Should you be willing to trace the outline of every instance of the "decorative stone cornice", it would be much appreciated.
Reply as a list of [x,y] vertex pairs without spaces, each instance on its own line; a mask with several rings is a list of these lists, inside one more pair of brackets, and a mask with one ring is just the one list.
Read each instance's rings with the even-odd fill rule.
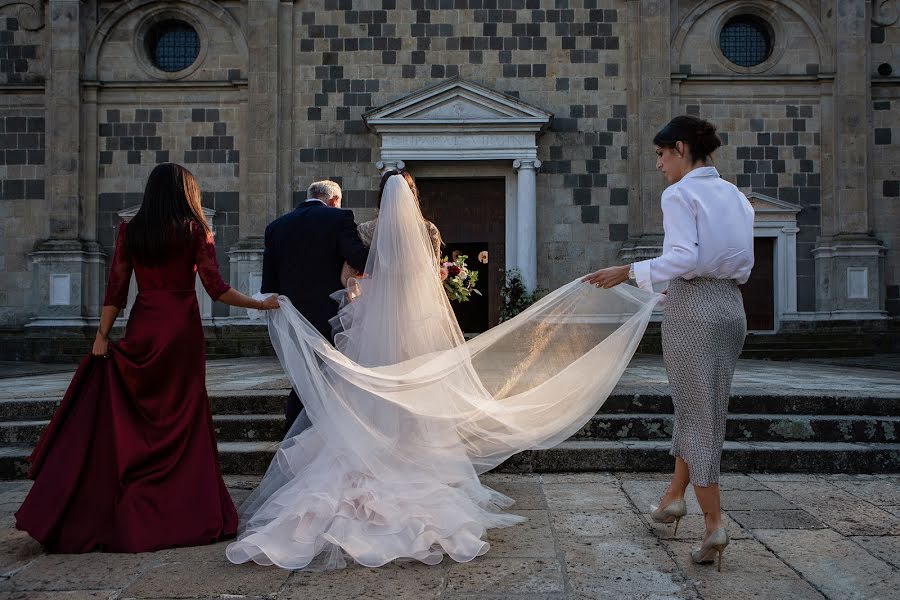
[[385,163],[414,160],[464,160],[537,159],[536,136],[549,125],[552,114],[525,103],[518,99],[461,79],[455,78],[421,90],[366,113],[363,117],[368,127],[382,138],[380,160]]

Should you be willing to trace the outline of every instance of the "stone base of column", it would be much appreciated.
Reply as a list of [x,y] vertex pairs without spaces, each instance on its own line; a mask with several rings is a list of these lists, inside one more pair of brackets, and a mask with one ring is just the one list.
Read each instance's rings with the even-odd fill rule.
[[628,264],[644,260],[655,258],[662,254],[663,244],[663,235],[648,234],[627,239],[618,253],[618,255],[622,262]]
[[30,255],[33,266],[32,303],[35,315],[26,327],[92,326],[99,322],[103,291],[105,287],[106,263],[107,258],[98,242],[73,239],[65,240],[47,240],[39,243]]
[[841,235],[827,238],[819,238],[813,253],[816,263],[816,313],[831,313],[833,319],[842,314],[853,319],[883,319],[888,317],[885,311],[884,258],[887,249],[880,240],[868,235]]
[[[230,262],[230,285],[239,291],[251,296],[259,292],[262,280],[264,242],[263,238],[243,238],[228,251]],[[246,315],[246,309],[230,307],[230,320],[243,323],[250,323]]]

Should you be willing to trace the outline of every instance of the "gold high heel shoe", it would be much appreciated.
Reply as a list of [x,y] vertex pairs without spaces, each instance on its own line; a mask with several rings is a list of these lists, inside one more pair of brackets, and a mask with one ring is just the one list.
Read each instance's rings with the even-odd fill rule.
[[651,506],[651,511],[650,515],[653,521],[660,523],[675,523],[675,527],[673,537],[677,535],[677,530],[681,519],[687,514],[686,503],[684,499],[671,501],[667,506],[663,507],[657,508]]
[[729,539],[725,527],[720,527],[713,532],[701,546],[691,551],[691,558],[695,563],[700,564],[715,562],[717,554],[718,558],[717,570],[721,573],[722,555],[725,548],[729,543]]

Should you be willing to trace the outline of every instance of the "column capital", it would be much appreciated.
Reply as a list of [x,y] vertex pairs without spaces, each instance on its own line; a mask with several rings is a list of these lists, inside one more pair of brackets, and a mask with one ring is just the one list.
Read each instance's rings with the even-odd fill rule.
[[529,169],[538,170],[542,166],[542,162],[536,158],[530,158],[528,159],[518,159],[514,160],[513,165],[513,170],[525,169]]
[[379,161],[375,163],[376,168],[383,173],[388,171],[395,170],[403,170],[406,165],[404,161],[400,160],[391,160],[389,161]]

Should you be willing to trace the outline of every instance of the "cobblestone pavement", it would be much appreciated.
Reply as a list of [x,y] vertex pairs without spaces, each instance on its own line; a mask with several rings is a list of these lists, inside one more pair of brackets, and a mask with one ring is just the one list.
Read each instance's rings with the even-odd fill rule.
[[[840,394],[847,397],[856,394],[872,397],[897,397],[900,392],[900,371],[892,371],[885,368],[865,368],[855,363],[851,366],[792,361],[788,362],[749,360],[738,360],[732,390],[732,394],[778,395],[823,395]],[[275,357],[253,357],[207,361],[207,388],[211,394],[251,391],[289,389],[289,385]],[[71,366],[61,372],[45,373],[46,366],[34,363],[0,363],[0,398],[47,397],[61,397],[69,383],[75,367]],[[633,358],[613,393],[668,393],[668,383],[661,356],[642,355]],[[872,365],[878,367],[886,364],[876,357]]]
[[[674,539],[671,526],[651,523],[647,513],[666,485],[667,474],[594,473],[590,474],[516,475],[487,474],[484,482],[517,499],[513,512],[529,517],[522,525],[489,532],[490,552],[465,565],[448,560],[435,567],[405,561],[374,570],[356,566],[338,572],[302,573],[252,565],[233,566],[224,559],[224,544],[132,555],[43,555],[37,544],[13,528],[13,514],[29,488],[29,482],[0,482],[0,600],[89,599],[248,598],[287,600],[346,600],[511,599],[521,600],[654,599],[887,599],[900,597],[900,475],[724,475],[722,500],[732,541],[724,555],[723,570],[691,564],[688,553],[702,532],[702,517],[691,493],[688,514]],[[236,502],[245,497],[256,481],[248,478],[226,478]]]

